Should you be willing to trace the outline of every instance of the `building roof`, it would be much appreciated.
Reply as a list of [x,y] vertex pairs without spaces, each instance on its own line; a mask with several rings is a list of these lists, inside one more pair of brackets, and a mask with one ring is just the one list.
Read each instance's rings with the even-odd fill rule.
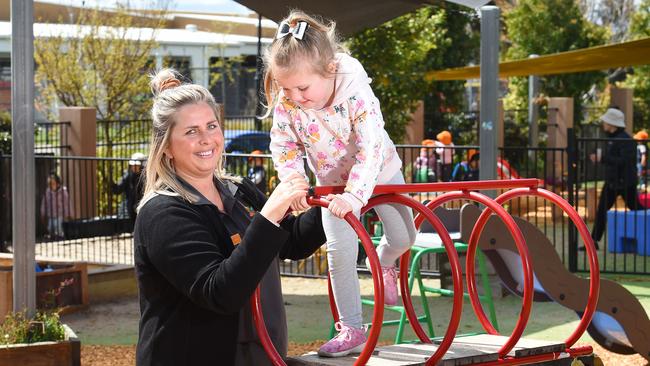
[[[166,29],[184,29],[190,24],[194,24],[198,30],[213,33],[224,33],[245,36],[257,37],[258,31],[258,15],[207,13],[182,11],[164,11],[166,21],[164,27]],[[34,1],[34,21],[39,23],[62,24],[75,24],[82,8],[77,6],[57,4]],[[147,10],[133,9],[132,16],[134,26],[145,26],[150,22],[152,17],[160,17],[161,10]],[[277,24],[270,20],[262,19],[262,37],[272,37],[276,34]],[[0,21],[10,21],[10,0],[0,0]],[[110,18],[115,11],[109,8],[100,8],[101,17]]]
[[[258,40],[257,37],[232,34],[216,33],[202,31],[198,30],[194,31],[186,29],[160,29],[155,32],[155,40],[161,44],[209,45],[223,45],[256,44]],[[54,24],[34,23],[34,37],[41,37],[62,36],[66,38],[78,37],[91,32],[91,26],[80,26],[72,24]],[[126,38],[131,40],[146,39],[150,39],[155,31],[151,28],[129,28],[127,32]],[[0,22],[0,38],[6,38],[11,36],[11,22]],[[99,35],[108,33],[121,31],[114,27],[100,27]],[[262,38],[262,43],[270,43],[273,39],[266,38]]]

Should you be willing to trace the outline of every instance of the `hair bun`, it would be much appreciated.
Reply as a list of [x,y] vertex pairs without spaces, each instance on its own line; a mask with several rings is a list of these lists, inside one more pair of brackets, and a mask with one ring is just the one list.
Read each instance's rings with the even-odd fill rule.
[[165,90],[177,87],[183,84],[179,79],[181,77],[179,73],[175,70],[170,68],[159,70],[152,78],[150,85],[153,95],[156,96]]
[[181,82],[176,78],[172,76],[162,81],[160,85],[159,90],[161,92],[168,89],[174,88],[181,85]]

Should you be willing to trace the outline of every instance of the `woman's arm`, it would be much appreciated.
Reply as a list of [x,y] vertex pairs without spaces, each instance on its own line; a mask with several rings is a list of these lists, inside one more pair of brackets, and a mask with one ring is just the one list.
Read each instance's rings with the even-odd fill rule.
[[[288,215],[280,224],[290,235],[288,240],[280,252],[279,258],[297,260],[306,258],[309,256],[325,243],[326,239],[322,224],[320,207],[314,207],[297,216]],[[240,187],[242,194],[247,195],[241,200],[248,202],[256,209],[261,209],[265,204],[267,200],[266,196],[258,189],[250,179],[244,178]]]
[[139,217],[140,227],[147,232],[142,244],[150,261],[157,271],[177,290],[189,298],[196,304],[219,313],[236,313],[248,300],[271,263],[288,238],[290,234],[282,228],[275,225],[259,214],[255,215],[240,244],[229,254],[227,249],[230,245],[225,233],[216,239],[206,219],[181,201],[167,207],[158,207],[150,203],[141,210]]
[[289,240],[284,245],[279,254],[280,258],[285,259],[297,260],[307,258],[312,254],[326,242],[326,237],[323,229],[321,211],[321,207],[314,207],[298,216],[290,215],[281,222],[281,226],[290,234]]

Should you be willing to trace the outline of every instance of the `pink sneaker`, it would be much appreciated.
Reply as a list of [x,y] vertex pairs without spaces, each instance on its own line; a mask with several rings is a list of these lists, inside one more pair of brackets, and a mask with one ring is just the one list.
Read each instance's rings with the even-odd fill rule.
[[349,327],[339,322],[335,323],[335,329],[340,333],[319,348],[318,353],[319,356],[330,357],[340,357],[345,356],[351,353],[360,353],[365,345],[366,341],[366,327],[360,329]]
[[[397,274],[394,266],[390,267],[382,267],[382,276],[384,287],[384,301],[385,305],[396,305],[398,297],[397,280]],[[369,271],[371,269],[369,260],[370,259],[366,258],[366,266]]]

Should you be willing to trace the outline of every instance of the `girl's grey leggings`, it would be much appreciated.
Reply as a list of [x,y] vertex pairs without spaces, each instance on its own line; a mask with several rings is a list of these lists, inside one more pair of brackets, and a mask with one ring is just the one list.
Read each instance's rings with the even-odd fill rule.
[[[333,292],[341,322],[349,327],[362,328],[362,307],[360,297],[360,290],[356,264],[358,253],[358,236],[346,221],[336,217],[328,210],[322,209],[322,219],[327,241],[327,251],[329,270]],[[374,209],[382,223],[384,236],[376,250],[382,267],[394,266],[397,259],[414,243],[416,232],[413,221],[413,215],[410,208],[400,204],[385,204],[374,207]],[[403,174],[399,171],[393,178],[382,184],[404,184]],[[357,218],[360,212],[356,212]]]

